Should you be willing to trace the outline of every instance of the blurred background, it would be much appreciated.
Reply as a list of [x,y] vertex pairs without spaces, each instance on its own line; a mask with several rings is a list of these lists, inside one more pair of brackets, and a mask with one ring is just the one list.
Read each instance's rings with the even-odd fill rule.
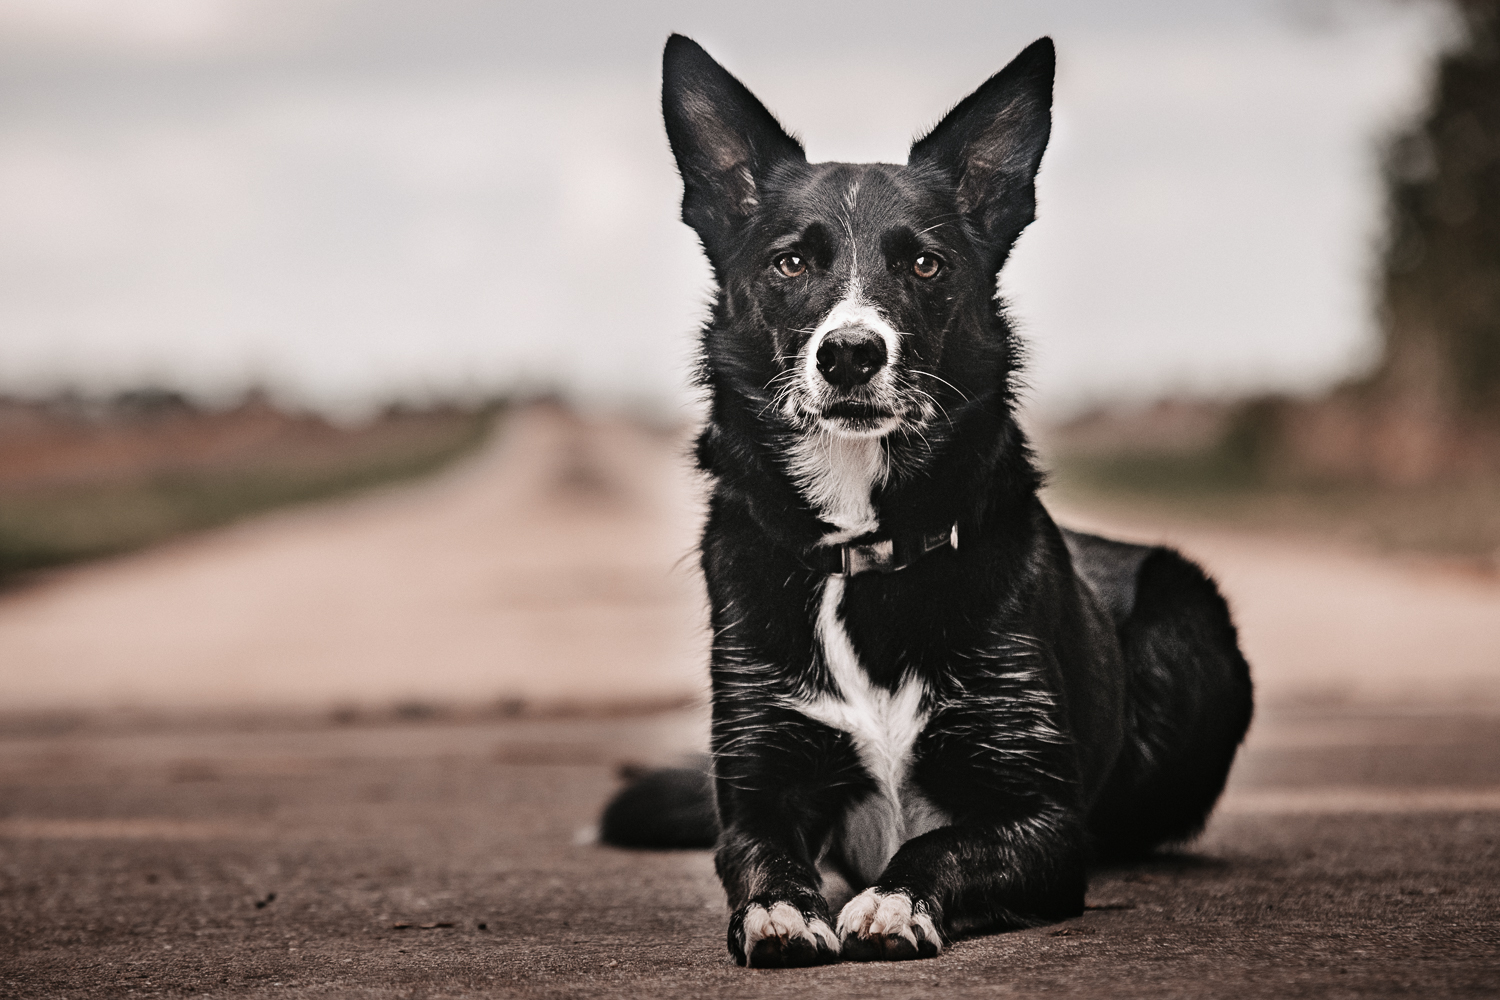
[[1231,602],[1257,685],[1257,717],[1204,837],[1135,869],[1095,872],[1080,921],[957,944],[951,960],[892,970],[823,970],[899,995],[1005,984],[1029,995],[1470,995],[1494,990],[1500,805],[1500,0],[978,0],[762,4],[357,0],[0,0],[0,995],[408,995],[771,995],[785,980],[738,976],[723,954],[724,901],[706,852],[636,853],[597,847],[592,828],[623,775],[706,747],[706,609],[694,553],[703,497],[686,456],[701,410],[689,377],[710,275],[678,211],[679,183],[658,115],[659,55],[668,31],[692,34],[757,92],[819,159],[903,161],[910,139],[1042,33],[1059,52],[1054,135],[1039,176],[1039,210],[1002,279],[1030,352],[1023,416],[1050,471],[1047,503],[1063,523],[1180,547],[1210,569]]
[[659,51],[668,31],[690,33],[751,86],[818,159],[902,161],[911,138],[1039,34],[1058,42],[1055,129],[1039,180],[1040,211],[1002,279],[1031,350],[1025,414],[1053,471],[1050,499],[1066,521],[1183,545],[1218,574],[1236,607],[1267,698],[1470,702],[1500,696],[1500,28],[1494,0],[1216,0],[819,4],[790,9],[666,2],[517,4],[458,0],[0,0],[0,700],[14,719],[78,719],[91,712],[303,712],[334,719],[612,712],[695,703],[705,692],[702,596],[692,556],[700,497],[683,455],[700,410],[688,373],[710,279],[691,232],[677,220],[678,178],[658,120]]

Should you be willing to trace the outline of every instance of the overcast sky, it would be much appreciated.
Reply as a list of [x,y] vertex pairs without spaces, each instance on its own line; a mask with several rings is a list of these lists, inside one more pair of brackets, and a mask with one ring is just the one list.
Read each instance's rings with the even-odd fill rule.
[[1361,363],[1373,345],[1369,282],[1380,219],[1376,144],[1418,106],[1448,23],[1433,6],[1377,0],[1235,0],[802,4],[528,3],[458,0],[0,0],[0,392],[163,383],[213,395],[261,381],[296,400],[349,412],[390,397],[551,385],[581,398],[682,410],[692,397],[685,373],[709,278],[691,233],[677,221],[678,183],[658,118],[659,48],[671,29],[693,35],[764,99],[818,159],[903,161],[910,138],[1037,36],[1049,32],[1059,47],[1056,124],[1039,182],[1040,212],[1003,280],[1032,348],[1032,398],[1053,411],[1108,398],[1328,384]]

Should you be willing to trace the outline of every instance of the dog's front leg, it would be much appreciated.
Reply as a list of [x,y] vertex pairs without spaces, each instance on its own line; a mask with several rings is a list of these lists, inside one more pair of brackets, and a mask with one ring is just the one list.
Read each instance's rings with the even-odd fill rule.
[[837,924],[843,958],[856,960],[889,960],[935,956],[952,933],[969,930],[1019,928],[1069,918],[1083,912],[1086,878],[1083,825],[1067,810],[1058,806],[1006,821],[969,821],[931,831],[902,845],[876,884],[853,898],[841,911]]
[[768,801],[740,802],[742,820],[730,825],[722,832],[716,854],[716,867],[728,895],[732,913],[728,931],[728,948],[738,964],[759,967],[806,966],[838,961],[839,945],[821,888],[811,845],[814,833]]

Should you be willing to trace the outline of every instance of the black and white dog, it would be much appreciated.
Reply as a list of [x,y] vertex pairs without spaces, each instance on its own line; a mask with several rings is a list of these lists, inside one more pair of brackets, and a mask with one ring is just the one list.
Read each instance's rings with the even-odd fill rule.
[[[712,405],[696,454],[713,487],[700,555],[712,604],[712,779],[660,771],[627,788],[606,811],[602,836],[614,844],[672,846],[716,838],[716,865],[730,901],[729,950],[740,964],[775,966],[933,956],[957,933],[1031,926],[1080,914],[1091,861],[1128,858],[1195,835],[1217,799],[1252,712],[1251,681],[1226,604],[1203,571],[1170,549],[1129,545],[1058,528],[1037,498],[1040,476],[1013,412],[1018,346],[996,295],[998,272],[1035,209],[1034,179],[1049,137],[1054,57],[1051,40],[1040,39],[958,105],[897,164],[814,163],[754,96],[689,38],[672,36],[664,53],[665,126],[685,184],[682,218],[698,232],[717,281],[717,297],[702,336],[701,377]],[[830,868],[858,892],[835,914],[821,888]]]

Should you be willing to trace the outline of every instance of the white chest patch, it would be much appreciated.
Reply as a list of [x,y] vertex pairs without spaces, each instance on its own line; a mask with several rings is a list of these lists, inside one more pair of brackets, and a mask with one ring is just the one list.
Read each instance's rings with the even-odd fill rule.
[[879,525],[871,498],[873,489],[884,482],[888,471],[886,456],[878,437],[857,438],[838,436],[819,429],[802,436],[788,448],[790,475],[803,495],[823,519],[842,530],[824,537],[826,543],[835,544],[877,530]]
[[859,662],[839,614],[845,583],[842,577],[829,577],[824,586],[816,627],[817,637],[838,692],[799,700],[794,706],[804,715],[850,734],[864,768],[876,785],[875,791],[846,814],[842,835],[845,857],[867,882],[875,882],[899,847],[909,839],[947,824],[948,818],[922,796],[910,781],[913,745],[927,724],[928,713],[922,706],[927,691],[922,683],[909,679],[894,693],[873,684]]

